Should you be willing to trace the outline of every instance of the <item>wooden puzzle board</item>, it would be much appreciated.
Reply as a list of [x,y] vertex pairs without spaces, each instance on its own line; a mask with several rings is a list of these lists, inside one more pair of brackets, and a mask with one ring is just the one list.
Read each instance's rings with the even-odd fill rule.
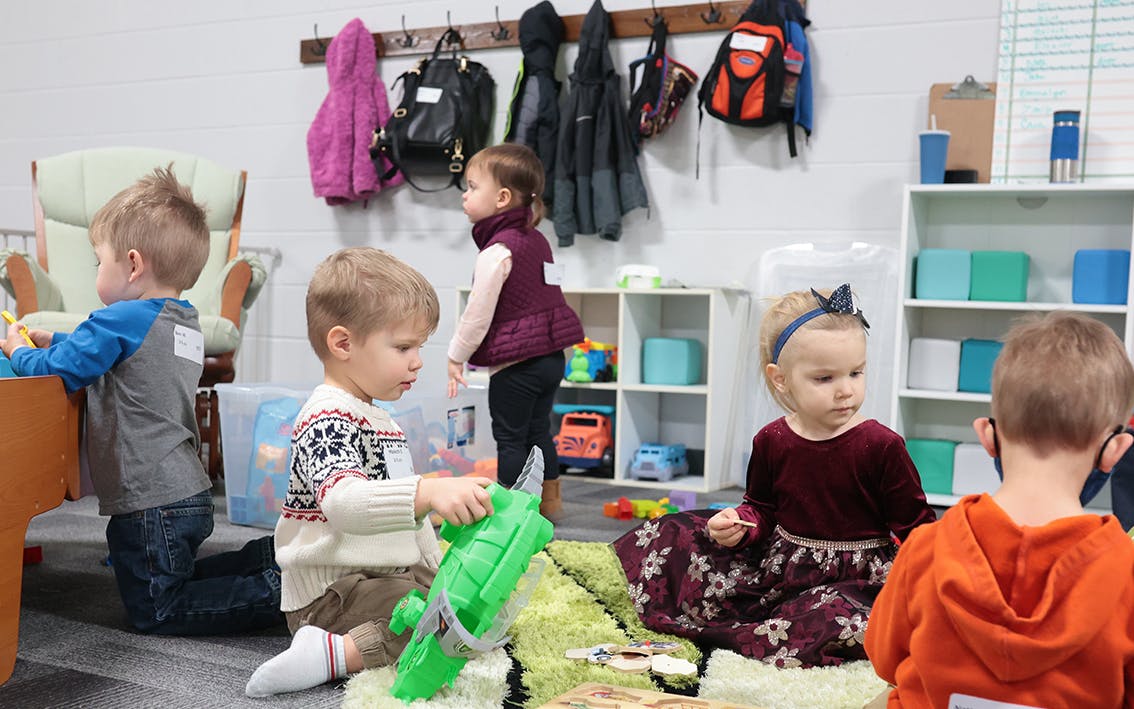
[[744,705],[722,701],[689,697],[641,689],[633,689],[598,683],[585,683],[543,705],[540,709],[552,709],[564,707],[570,707],[578,709],[761,709],[750,705]]

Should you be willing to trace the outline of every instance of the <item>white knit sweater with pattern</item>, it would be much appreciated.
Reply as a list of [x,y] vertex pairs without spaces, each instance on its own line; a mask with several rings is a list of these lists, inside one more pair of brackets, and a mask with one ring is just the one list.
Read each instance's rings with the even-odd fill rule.
[[330,584],[346,575],[360,571],[390,574],[420,562],[437,569],[442,555],[429,520],[415,520],[414,503],[420,477],[413,475],[405,435],[386,411],[331,385],[318,386],[301,410],[294,424],[289,488],[275,531],[276,560],[282,570],[282,611],[299,610],[322,596]]

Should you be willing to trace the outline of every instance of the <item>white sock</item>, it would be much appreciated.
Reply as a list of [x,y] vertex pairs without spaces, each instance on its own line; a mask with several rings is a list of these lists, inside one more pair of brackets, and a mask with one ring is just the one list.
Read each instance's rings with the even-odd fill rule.
[[261,697],[311,688],[347,675],[343,635],[330,633],[314,626],[307,625],[300,628],[296,633],[289,649],[261,665],[253,674],[246,686],[246,695],[250,697]]

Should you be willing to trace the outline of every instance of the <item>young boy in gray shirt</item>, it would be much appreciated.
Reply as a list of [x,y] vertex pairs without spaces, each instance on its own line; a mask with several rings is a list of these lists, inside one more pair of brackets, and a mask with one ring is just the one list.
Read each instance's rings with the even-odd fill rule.
[[179,295],[195,283],[208,257],[210,238],[204,210],[169,169],[159,169],[117,194],[95,214],[89,233],[98,263],[96,290],[106,307],[95,311],[70,334],[29,330],[35,348],[27,346],[20,333],[23,324],[11,324],[1,345],[18,376],[58,375],[69,393],[87,387],[86,442],[91,476],[102,514],[110,517],[106,534],[117,583],[131,624],[141,632],[177,635],[198,635],[236,632],[280,623],[280,579],[270,536],[249,542],[241,550],[196,560],[197,550],[214,529],[211,485],[198,455],[199,434],[194,413],[194,401],[203,366],[203,340],[196,309]]

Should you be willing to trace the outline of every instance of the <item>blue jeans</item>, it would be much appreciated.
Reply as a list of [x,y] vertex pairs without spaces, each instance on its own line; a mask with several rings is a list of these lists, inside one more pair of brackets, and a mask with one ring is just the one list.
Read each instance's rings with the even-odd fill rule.
[[208,490],[168,505],[110,517],[106,533],[110,554],[120,593],[131,624],[140,632],[173,635],[208,635],[234,633],[284,623],[280,609],[280,576],[274,561],[273,537],[268,536],[248,542],[242,549],[195,560],[199,547],[213,531],[213,500]]

